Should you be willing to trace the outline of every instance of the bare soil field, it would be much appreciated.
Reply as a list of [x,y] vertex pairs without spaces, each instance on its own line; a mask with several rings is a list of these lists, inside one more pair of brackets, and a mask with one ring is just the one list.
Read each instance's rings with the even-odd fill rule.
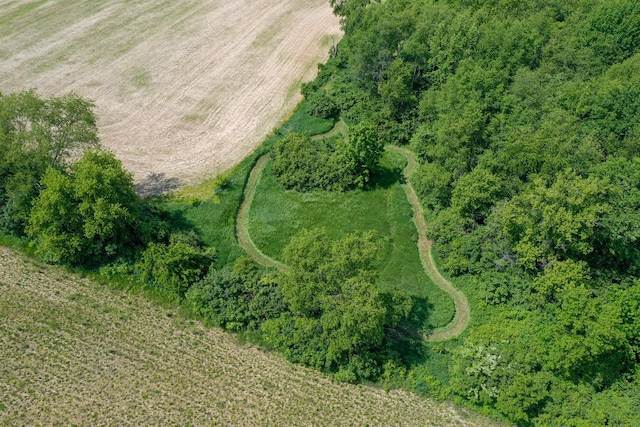
[[0,425],[210,425],[251,426],[450,426],[492,425],[489,420],[468,414],[450,404],[420,398],[408,392],[383,390],[361,385],[335,384],[322,374],[288,363],[279,356],[248,345],[239,344],[231,335],[176,314],[174,309],[164,308],[142,297],[77,278],[58,268],[36,263],[0,246],[0,410]]
[[0,0],[0,91],[7,93],[32,88],[45,96],[60,95],[73,91],[96,102],[102,143],[114,150],[139,183],[149,182],[146,188],[165,185],[167,189],[217,174],[233,166],[253,150],[274,127],[278,125],[300,100],[299,89],[301,83],[314,78],[317,63],[326,61],[333,36],[337,42],[341,34],[338,19],[333,15],[327,0],[155,0],[123,1],[67,0],[47,1],[25,0]]

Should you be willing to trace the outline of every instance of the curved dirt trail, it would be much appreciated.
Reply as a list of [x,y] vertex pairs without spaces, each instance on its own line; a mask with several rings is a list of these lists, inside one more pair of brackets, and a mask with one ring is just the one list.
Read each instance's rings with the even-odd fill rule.
[[267,256],[259,250],[251,238],[249,232],[249,211],[253,200],[260,175],[269,157],[269,154],[264,154],[258,160],[251,171],[244,191],[242,202],[237,214],[236,221],[236,236],[241,247],[257,262],[267,267],[274,267],[281,271],[287,271],[288,267],[284,264]]
[[396,146],[387,146],[386,149],[402,154],[407,160],[407,165],[403,171],[404,181],[402,185],[408,200],[412,207],[415,225],[418,232],[418,248],[420,257],[424,270],[434,283],[451,296],[454,302],[455,310],[455,315],[450,323],[438,329],[433,333],[423,337],[428,341],[440,341],[450,339],[460,334],[467,326],[470,320],[470,308],[467,300],[463,293],[458,290],[446,279],[440,273],[434,263],[431,249],[432,243],[426,236],[427,228],[422,207],[413,187],[410,182],[410,178],[417,166],[417,161],[414,154],[408,149]]
[[[443,341],[456,337],[466,328],[470,320],[470,308],[466,297],[438,272],[434,262],[431,249],[432,243],[426,236],[427,228],[422,207],[409,179],[417,167],[417,161],[414,154],[408,149],[395,146],[387,146],[386,149],[402,154],[407,160],[407,165],[403,171],[404,181],[402,185],[414,214],[414,222],[419,235],[417,244],[421,261],[426,274],[431,278],[433,282],[453,298],[455,309],[455,315],[450,323],[436,330],[431,334],[423,336],[426,341]],[[236,233],[240,246],[257,262],[268,267],[274,267],[282,271],[287,271],[288,267],[284,264],[267,256],[260,251],[251,239],[249,232],[249,212],[255,193],[258,181],[268,159],[270,155],[266,154],[259,158],[251,172],[245,188],[244,197],[236,218]]]

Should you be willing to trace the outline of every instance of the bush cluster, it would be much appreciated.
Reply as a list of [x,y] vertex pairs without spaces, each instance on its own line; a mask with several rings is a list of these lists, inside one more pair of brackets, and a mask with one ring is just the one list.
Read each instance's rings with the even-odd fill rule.
[[293,189],[299,191],[308,191],[316,189],[335,191],[345,191],[357,188],[364,188],[370,181],[377,168],[383,149],[382,144],[377,136],[376,128],[372,125],[364,123],[350,127],[348,137],[344,139],[338,137],[330,140],[324,139],[313,139],[306,135],[298,133],[292,133],[278,141],[273,148],[273,158],[271,164],[272,171],[282,185],[287,189]]

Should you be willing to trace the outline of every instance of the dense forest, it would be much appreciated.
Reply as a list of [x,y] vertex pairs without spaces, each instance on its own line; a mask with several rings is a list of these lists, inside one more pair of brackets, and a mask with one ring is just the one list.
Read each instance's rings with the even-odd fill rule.
[[379,137],[386,143],[408,145],[422,160],[413,183],[431,219],[431,237],[442,260],[441,265],[451,276],[474,283],[467,295],[475,302],[472,325],[463,343],[452,353],[450,391],[456,397],[519,424],[594,425],[638,425],[640,421],[640,389],[637,383],[640,352],[640,3],[630,0],[509,1],[505,0],[389,0],[382,2],[336,0],[332,2],[346,33],[336,56],[320,67],[318,79],[304,87],[308,103],[334,107],[347,123],[375,123]]
[[[280,351],[290,360],[318,368],[343,381],[373,380],[455,400],[517,425],[640,425],[640,32],[640,4],[632,0],[440,0],[332,0],[335,12],[341,16],[345,36],[328,62],[320,66],[317,79],[302,86],[309,114],[345,122],[348,138],[315,141],[298,129],[273,136],[262,149],[272,151],[272,169],[284,187],[298,190],[365,191],[373,178],[385,144],[404,145],[417,154],[421,162],[411,181],[423,204],[441,268],[461,286],[472,306],[472,322],[461,338],[442,344],[417,343],[402,326],[412,308],[412,300],[401,292],[382,292],[375,284],[379,241],[370,233],[354,233],[334,242],[321,229],[307,230],[293,238],[283,253],[288,270],[263,269],[244,256],[237,246],[232,225],[252,159],[214,185],[221,199],[216,206],[192,199],[185,208],[173,199],[142,200],[135,194],[132,177],[109,151],[100,148],[91,103],[74,95],[42,100],[34,91],[0,96],[0,233],[27,239],[31,248],[46,261],[97,271],[114,280],[127,277],[159,296],[178,301],[199,317]],[[198,209],[206,210],[207,220],[216,215],[215,230],[208,234],[189,222]]]

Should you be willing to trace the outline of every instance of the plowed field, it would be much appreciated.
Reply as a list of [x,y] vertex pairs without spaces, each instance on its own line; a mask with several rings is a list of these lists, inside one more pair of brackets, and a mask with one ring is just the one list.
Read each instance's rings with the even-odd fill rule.
[[333,15],[327,0],[148,0],[130,1],[60,0],[54,1],[0,0],[0,91],[5,93],[34,88],[43,96],[58,95],[73,91],[96,102],[102,143],[113,149],[144,189],[166,189],[218,173],[236,164],[256,147],[273,128],[290,112],[300,99],[299,85],[315,76],[317,63],[326,61],[333,36],[336,42],[340,38],[339,19]]
[[269,353],[252,346],[238,344],[232,336],[217,329],[207,329],[198,322],[176,315],[175,310],[160,307],[140,296],[115,291],[87,280],[78,279],[60,269],[34,263],[0,246],[0,414],[0,425],[14,426],[27,425],[135,425],[316,426],[484,426],[493,424],[482,417],[470,415],[448,403],[439,403],[402,391],[389,392],[368,386],[333,383],[326,377],[314,371],[290,364],[277,354]]

